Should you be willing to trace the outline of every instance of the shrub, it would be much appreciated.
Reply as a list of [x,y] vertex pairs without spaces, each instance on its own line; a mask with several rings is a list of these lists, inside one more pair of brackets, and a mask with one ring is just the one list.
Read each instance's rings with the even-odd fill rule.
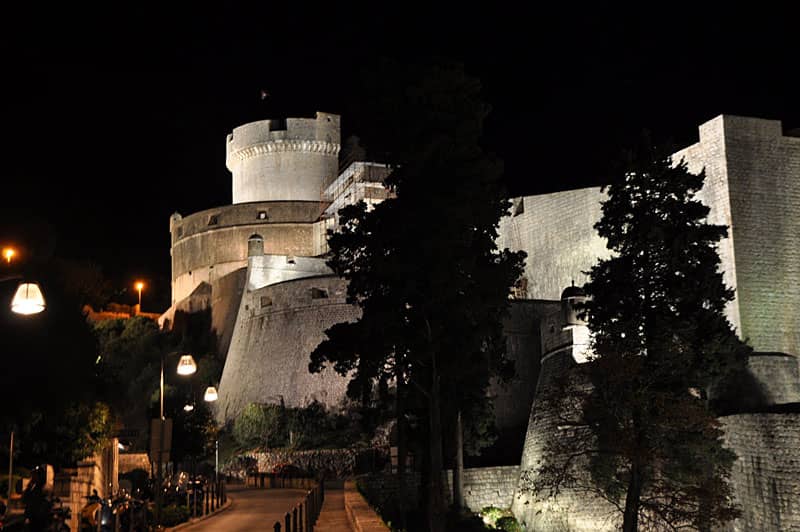
[[168,527],[177,525],[188,520],[190,515],[188,507],[181,505],[170,505],[163,508],[162,513],[162,524]]
[[499,519],[505,516],[509,515],[509,512],[500,508],[493,506],[487,506],[480,510],[479,514],[483,519],[484,523],[492,527],[496,527]]
[[498,530],[502,530],[506,532],[524,532],[522,527],[513,516],[505,516],[500,518],[496,522],[496,527]]

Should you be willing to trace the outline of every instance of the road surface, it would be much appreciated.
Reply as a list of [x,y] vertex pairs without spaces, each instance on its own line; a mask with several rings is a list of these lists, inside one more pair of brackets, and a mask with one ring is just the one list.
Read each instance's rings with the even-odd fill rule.
[[307,490],[297,489],[262,489],[248,488],[238,485],[228,485],[228,496],[232,501],[231,507],[226,510],[186,527],[181,527],[180,532],[186,531],[197,532],[203,531],[248,532],[260,530],[273,530],[273,526],[276,521],[283,523],[285,514],[297,505],[307,495]]

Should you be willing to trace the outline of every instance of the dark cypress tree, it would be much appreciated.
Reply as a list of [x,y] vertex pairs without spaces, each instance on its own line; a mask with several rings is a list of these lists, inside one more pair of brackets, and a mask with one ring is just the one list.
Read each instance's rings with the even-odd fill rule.
[[342,232],[330,236],[331,257],[328,264],[349,282],[348,298],[363,309],[358,323],[339,324],[326,331],[328,338],[312,353],[311,372],[330,364],[341,373],[353,372],[349,391],[352,396],[368,401],[380,383],[397,384],[398,420],[404,418],[404,404],[423,398],[425,427],[416,434],[427,434],[425,464],[429,490],[421,499],[427,502],[427,529],[443,531],[445,506],[442,480],[443,458],[443,425],[459,426],[458,415],[468,419],[471,412],[482,411],[490,378],[508,371],[500,322],[509,305],[508,292],[521,273],[522,255],[496,249],[498,221],[509,207],[501,186],[502,165],[480,148],[481,125],[490,108],[482,101],[479,81],[465,73],[460,65],[441,63],[422,67],[388,64],[371,78],[381,83],[370,98],[369,115],[373,131],[363,134],[369,151],[385,154],[394,169],[387,183],[397,195],[368,211],[363,204],[341,210]]

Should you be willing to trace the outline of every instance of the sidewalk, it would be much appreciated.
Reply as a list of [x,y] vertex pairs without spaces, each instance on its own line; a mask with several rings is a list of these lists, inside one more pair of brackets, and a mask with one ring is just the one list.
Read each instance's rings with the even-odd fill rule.
[[326,488],[324,501],[321,512],[314,528],[314,532],[353,532],[349,523],[345,512],[344,501],[344,491],[340,488]]

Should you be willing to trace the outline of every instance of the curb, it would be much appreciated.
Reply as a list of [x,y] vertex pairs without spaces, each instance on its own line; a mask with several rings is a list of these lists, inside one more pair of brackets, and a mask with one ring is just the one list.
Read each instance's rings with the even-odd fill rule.
[[201,517],[193,518],[188,521],[170,528],[164,528],[162,532],[169,532],[178,531],[214,516],[215,516],[229,509],[233,505],[234,499],[228,495],[227,502],[212,512]]

